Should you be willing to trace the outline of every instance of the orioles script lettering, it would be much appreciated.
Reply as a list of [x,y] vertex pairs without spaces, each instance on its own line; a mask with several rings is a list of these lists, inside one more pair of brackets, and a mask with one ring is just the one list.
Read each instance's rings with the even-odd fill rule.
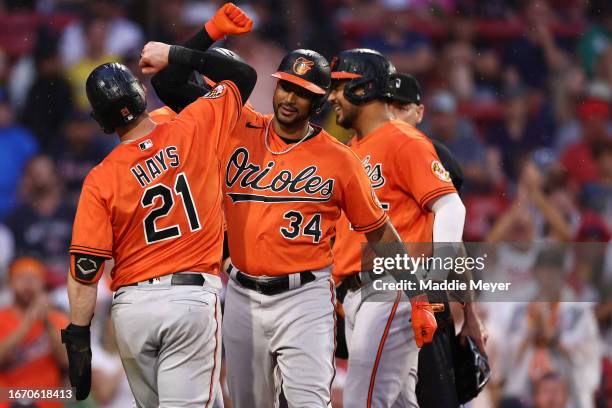
[[[249,152],[244,146],[235,150],[229,159],[226,170],[226,186],[230,189],[235,186],[245,189],[250,189],[263,194],[243,194],[232,192],[227,194],[235,201],[255,201],[276,202],[299,201],[328,201],[333,194],[334,178],[324,179],[317,174],[318,167],[313,165],[306,167],[294,175],[292,171],[284,169],[280,171],[274,176],[268,177],[274,170],[276,163],[270,160],[264,168],[249,161]],[[288,193],[288,196],[266,195],[265,192],[276,193]]]

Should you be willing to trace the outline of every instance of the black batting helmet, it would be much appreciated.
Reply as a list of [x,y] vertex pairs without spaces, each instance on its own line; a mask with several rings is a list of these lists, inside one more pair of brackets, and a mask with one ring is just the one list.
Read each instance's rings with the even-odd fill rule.
[[[345,97],[353,104],[362,104],[377,99],[390,99],[393,95],[393,88],[391,82],[391,77],[396,71],[392,63],[383,55],[375,50],[367,49],[353,49],[343,51],[336,57],[332,61],[332,79],[347,79],[350,81],[345,85],[344,92]],[[356,94],[357,88],[364,88],[364,94]]]
[[241,56],[235,52],[229,49],[220,47],[213,47],[215,48],[210,48],[209,51],[218,53],[225,56],[241,62],[245,62]]
[[312,102],[311,109],[311,113],[317,113],[321,108],[327,98],[331,83],[330,66],[327,60],[321,55],[315,51],[303,49],[297,49],[286,55],[281,62],[277,70],[272,76],[292,83],[304,88],[316,95]]
[[92,115],[106,133],[113,133],[117,127],[124,126],[135,121],[146,110],[146,99],[144,87],[126,66],[113,62],[102,64],[93,70],[86,81],[86,91],[88,99],[92,107]]

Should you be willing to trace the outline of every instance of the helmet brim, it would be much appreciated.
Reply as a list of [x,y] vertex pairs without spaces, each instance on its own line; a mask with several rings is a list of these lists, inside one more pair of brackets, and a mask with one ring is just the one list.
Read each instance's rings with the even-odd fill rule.
[[336,71],[331,73],[331,78],[334,79],[349,79],[360,78],[363,76],[361,75],[356,73],[340,71]]
[[314,94],[323,95],[327,92],[322,88],[313,83],[306,80],[297,76],[284,72],[279,71],[271,75],[271,76],[294,84],[304,88],[311,92],[316,93]]

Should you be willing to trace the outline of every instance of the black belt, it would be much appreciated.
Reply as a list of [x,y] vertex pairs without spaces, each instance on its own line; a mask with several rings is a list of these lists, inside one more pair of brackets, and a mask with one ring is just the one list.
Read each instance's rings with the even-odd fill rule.
[[[355,273],[355,274],[347,276],[343,278],[342,282],[348,290],[355,291],[359,289],[363,286],[370,282],[363,282],[360,275],[362,273]],[[369,275],[370,281],[372,281],[382,278],[380,277],[384,275],[380,275],[374,274],[371,270],[366,273]]]
[[[171,280],[171,285],[184,285],[203,286],[205,282],[205,278],[202,274],[190,273],[178,273],[172,275]],[[129,284],[121,286],[123,287],[132,286],[138,286],[139,282]],[[148,279],[148,284],[153,284],[156,278]]]
[[[241,286],[265,295],[276,295],[290,290],[289,280],[289,276],[283,276],[267,278],[264,280],[251,277],[237,270],[235,277],[235,279]],[[300,286],[315,280],[316,276],[310,271],[299,272],[300,278]],[[227,271],[229,275],[233,269],[233,265],[230,265]]]

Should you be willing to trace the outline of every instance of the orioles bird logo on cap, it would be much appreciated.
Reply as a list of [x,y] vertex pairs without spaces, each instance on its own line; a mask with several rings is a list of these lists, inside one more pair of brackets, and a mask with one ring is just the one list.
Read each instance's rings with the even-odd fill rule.
[[309,60],[303,57],[298,57],[295,61],[292,68],[295,73],[301,76],[301,75],[305,75],[307,72],[311,70],[314,65],[314,61]]

